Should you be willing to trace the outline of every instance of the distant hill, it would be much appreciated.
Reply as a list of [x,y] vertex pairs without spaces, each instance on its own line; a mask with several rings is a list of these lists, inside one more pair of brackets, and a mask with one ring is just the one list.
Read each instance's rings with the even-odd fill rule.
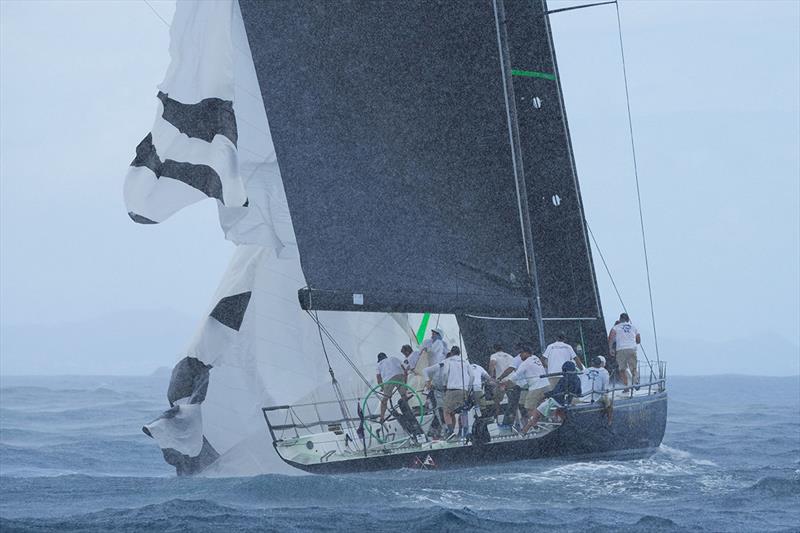
[[[173,366],[189,344],[200,322],[200,317],[195,318],[172,310],[144,310],[110,314],[91,320],[50,325],[0,326],[0,374],[86,374],[169,375]],[[663,338],[661,344],[661,358],[668,362],[668,375],[738,374],[783,376],[800,374],[800,345],[772,334],[760,334],[754,337],[720,342]],[[648,342],[648,355],[655,361],[654,348]]]
[[201,320],[172,310],[142,310],[110,314],[91,320],[51,325],[0,326],[0,371],[4,374],[111,374],[146,375],[163,366],[168,373],[192,338]]

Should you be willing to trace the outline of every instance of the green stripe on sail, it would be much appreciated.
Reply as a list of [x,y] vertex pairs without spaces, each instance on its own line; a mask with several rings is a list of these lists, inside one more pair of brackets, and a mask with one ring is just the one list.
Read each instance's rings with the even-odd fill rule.
[[517,69],[512,69],[511,73],[514,76],[518,76],[545,79],[555,81],[556,77],[554,74],[542,72]]
[[417,330],[416,337],[418,344],[422,344],[425,338],[425,335],[430,317],[430,313],[424,313],[419,329]]

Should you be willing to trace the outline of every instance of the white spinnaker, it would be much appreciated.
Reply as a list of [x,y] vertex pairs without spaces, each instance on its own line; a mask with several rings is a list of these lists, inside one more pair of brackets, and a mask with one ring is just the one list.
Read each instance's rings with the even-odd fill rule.
[[[306,285],[299,261],[293,228],[246,35],[237,2],[229,0],[220,2],[179,2],[171,30],[171,65],[160,89],[172,98],[190,104],[212,97],[233,100],[239,139],[236,148],[219,134],[209,142],[190,138],[163,120],[161,104],[152,135],[161,160],[172,157],[214,167],[222,177],[231,176],[246,189],[247,207],[235,202],[219,203],[219,219],[227,238],[238,245],[209,310],[225,297],[246,292],[252,293],[238,331],[208,316],[201,325],[186,354],[211,366],[207,393],[199,411],[179,401],[178,415],[148,425],[159,445],[193,458],[200,450],[204,436],[221,457],[206,471],[215,475],[254,475],[279,469],[260,408],[275,402],[286,403],[335,398],[316,323],[298,305],[297,290]],[[406,315],[322,312],[318,316],[363,375],[374,381],[375,356],[378,352],[397,353],[401,345],[410,342]],[[162,221],[177,210],[206,196],[181,182],[149,174],[148,168],[134,167],[126,181],[125,195],[129,210],[154,222]],[[361,396],[367,388],[338,352],[328,343],[328,355],[346,396]]]
[[184,207],[208,197],[215,197],[221,205],[240,206],[246,202],[245,188],[238,169],[236,137],[231,105],[235,97],[234,52],[232,35],[234,12],[238,13],[238,4],[229,0],[220,2],[179,2],[170,31],[170,66],[160,87],[159,104],[152,131],[137,148],[137,156],[130,168],[124,184],[124,197],[129,215],[138,222],[155,223],[161,222]]

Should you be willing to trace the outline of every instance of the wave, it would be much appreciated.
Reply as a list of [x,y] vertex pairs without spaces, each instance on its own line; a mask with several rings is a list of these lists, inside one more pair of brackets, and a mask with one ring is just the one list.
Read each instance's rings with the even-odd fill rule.
[[746,489],[749,492],[754,492],[763,493],[775,497],[800,497],[800,477],[786,478],[768,476],[761,479]]
[[261,509],[220,504],[206,499],[171,499],[164,502],[126,509],[110,508],[95,512],[55,518],[0,518],[0,531],[35,531],[40,532],[74,530],[91,531],[125,530],[132,531],[158,530],[217,531],[319,531],[371,529],[388,532],[427,531],[464,533],[492,530],[510,532],[557,529],[564,532],[598,533],[626,531],[668,532],[682,530],[671,520],[646,514],[634,522],[615,520],[605,523],[595,520],[580,519],[566,510],[545,512],[532,510],[497,510],[490,512],[480,512],[467,507],[456,509],[435,507],[431,508],[384,508],[379,501],[370,501],[359,507],[345,508],[322,507]]

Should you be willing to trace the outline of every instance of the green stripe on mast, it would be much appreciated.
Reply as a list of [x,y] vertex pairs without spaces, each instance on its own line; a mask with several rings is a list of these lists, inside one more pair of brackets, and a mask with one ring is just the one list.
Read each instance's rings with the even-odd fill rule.
[[553,81],[557,80],[555,74],[548,73],[535,71],[531,71],[519,69],[511,69],[512,76],[519,76],[524,77],[539,78]]
[[417,343],[422,344],[425,338],[425,335],[430,317],[430,313],[424,313],[420,326],[416,334]]

